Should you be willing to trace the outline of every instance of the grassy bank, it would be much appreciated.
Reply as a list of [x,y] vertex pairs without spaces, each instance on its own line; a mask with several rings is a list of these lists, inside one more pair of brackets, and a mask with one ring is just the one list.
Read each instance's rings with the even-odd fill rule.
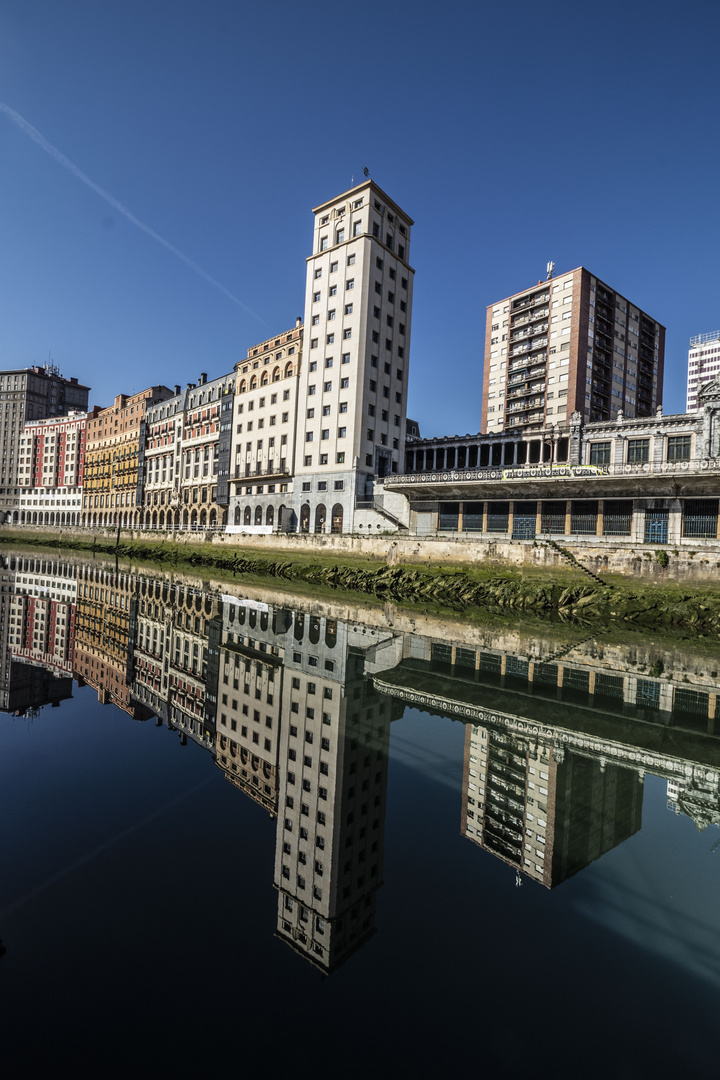
[[625,584],[601,585],[588,580],[579,570],[543,571],[530,574],[515,569],[445,566],[387,566],[383,561],[319,552],[302,552],[280,559],[270,551],[244,555],[239,548],[226,549],[207,544],[179,546],[141,541],[117,544],[92,538],[70,541],[62,537],[0,531],[0,543],[102,554],[146,561],[168,568],[203,568],[245,576],[251,581],[274,580],[277,584],[291,583],[294,588],[308,586],[320,591],[362,595],[405,605],[410,604],[437,611],[478,612],[554,617],[587,625],[622,625],[656,629],[669,628],[716,639],[720,636],[720,588],[700,586]]

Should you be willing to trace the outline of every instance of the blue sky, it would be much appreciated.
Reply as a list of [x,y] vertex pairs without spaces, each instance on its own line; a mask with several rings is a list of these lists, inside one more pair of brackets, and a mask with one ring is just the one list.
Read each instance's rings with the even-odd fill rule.
[[90,403],[108,404],[116,393],[224,374],[256,342],[292,324],[303,310],[304,264],[312,238],[311,207],[339,193],[368,166],[379,185],[415,219],[412,260],[416,271],[408,410],[428,435],[479,430],[485,306],[542,278],[549,258],[560,272],[583,264],[667,325],[665,410],[683,410],[688,337],[719,328],[718,139],[720,4],[709,2],[538,3],[390,2],[338,6],[270,0],[260,4],[220,0],[103,0],[3,0],[0,4],[0,98],[101,189],[223,287],[225,292],[136,225],[44,150],[5,113],[0,115],[0,367],[53,361],[94,388]]

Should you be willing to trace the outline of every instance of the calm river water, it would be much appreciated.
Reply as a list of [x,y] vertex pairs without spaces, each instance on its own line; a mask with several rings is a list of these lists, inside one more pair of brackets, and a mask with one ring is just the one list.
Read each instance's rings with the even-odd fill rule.
[[428,614],[285,594],[242,583],[29,551],[0,554],[0,913],[3,1076],[152,1077],[480,1076],[657,1077],[716,1073],[720,966],[720,652],[701,643],[589,636],[592,629],[549,626],[544,636],[506,624],[448,622]]

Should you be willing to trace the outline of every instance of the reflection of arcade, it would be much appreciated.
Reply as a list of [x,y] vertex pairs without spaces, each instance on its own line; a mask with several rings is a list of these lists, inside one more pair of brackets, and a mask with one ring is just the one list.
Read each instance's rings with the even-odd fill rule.
[[525,659],[496,647],[466,647],[414,637],[406,639],[402,663],[374,678],[377,689],[429,710],[466,721],[461,830],[464,835],[524,874],[552,888],[636,832],[641,826],[642,785],[646,771],[681,783],[674,806],[693,816],[699,828],[720,819],[720,744],[714,729],[717,681],[678,685],[673,678],[639,677],[637,649],[623,650],[628,670],[622,671],[623,651],[592,645],[565,648],[559,660],[545,649],[545,659]]

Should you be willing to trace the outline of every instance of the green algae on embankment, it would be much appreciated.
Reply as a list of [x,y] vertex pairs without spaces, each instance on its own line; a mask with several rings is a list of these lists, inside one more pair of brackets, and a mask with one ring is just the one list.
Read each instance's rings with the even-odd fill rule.
[[463,612],[486,611],[491,613],[559,617],[588,625],[600,623],[658,629],[674,629],[716,639],[720,636],[720,589],[613,584],[601,585],[573,573],[537,575],[525,575],[512,570],[451,567],[388,566],[379,561],[318,555],[276,559],[271,554],[244,556],[241,549],[219,549],[211,545],[179,546],[138,541],[118,544],[107,542],[45,538],[0,533],[0,539],[14,545],[27,545],[102,554],[172,566],[205,567],[253,577],[371,596],[380,600]]

